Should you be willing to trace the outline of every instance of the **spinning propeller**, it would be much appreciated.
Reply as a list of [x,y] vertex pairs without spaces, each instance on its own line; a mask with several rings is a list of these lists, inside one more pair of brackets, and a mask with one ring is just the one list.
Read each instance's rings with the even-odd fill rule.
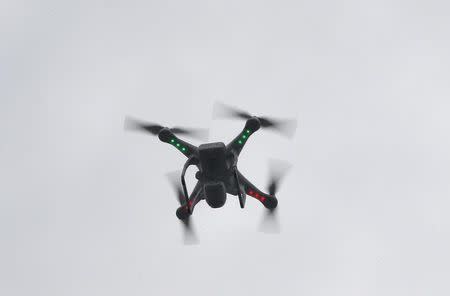
[[[289,163],[279,160],[270,159],[269,164],[269,178],[268,193],[271,195],[275,195],[277,191],[282,180],[292,166]],[[266,209],[260,228],[261,232],[274,233],[280,233],[280,225],[277,213],[277,208],[272,209]]]
[[[180,183],[180,179],[181,171],[175,171],[169,173],[166,175],[171,185],[175,192],[178,201],[181,206],[186,206],[185,199],[182,188]],[[193,228],[192,223],[189,216],[185,219],[179,221],[182,223],[183,230],[184,244],[194,244],[198,243],[198,239],[196,234]]]
[[[146,122],[141,121],[133,118],[127,117],[125,120],[125,129],[132,130],[137,130],[147,132],[153,135],[157,136],[162,129],[165,127],[157,124]],[[195,138],[199,140],[207,140],[209,132],[208,130],[209,129],[176,127],[168,128],[173,133],[179,135],[184,135],[192,137],[190,138]]]
[[[296,119],[277,119],[271,118],[264,116],[257,116],[261,124],[261,128],[268,128],[272,129],[289,138],[293,137],[296,129],[297,123]],[[219,102],[215,102],[213,113],[213,118],[221,118],[242,119],[246,120],[254,117],[250,113],[240,110],[237,108],[229,106]]]

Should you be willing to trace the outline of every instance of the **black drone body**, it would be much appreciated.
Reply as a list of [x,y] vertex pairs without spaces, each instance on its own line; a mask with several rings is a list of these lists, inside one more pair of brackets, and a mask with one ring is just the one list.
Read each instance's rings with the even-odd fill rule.
[[197,183],[192,192],[182,205],[177,209],[177,217],[180,219],[186,219],[192,212],[195,206],[200,200],[205,199],[209,206],[216,208],[222,207],[225,203],[227,193],[235,196],[239,196],[240,206],[244,208],[246,194],[250,195],[262,202],[265,207],[272,209],[276,207],[278,202],[274,194],[267,194],[263,192],[250,182],[241,174],[237,168],[238,157],[248,138],[260,128],[260,121],[256,117],[248,119],[244,128],[240,134],[227,145],[221,142],[203,144],[197,147],[182,140],[177,137],[167,128],[163,129],[158,135],[161,141],[171,144],[179,149],[188,159],[185,165],[181,176],[184,196],[188,197],[184,176],[187,168],[191,165],[196,165],[198,169],[196,175]]
[[[179,138],[174,134],[192,134],[193,130],[178,128],[169,128],[158,125],[141,123],[133,120],[133,128],[146,131],[158,136],[161,141],[170,144],[182,153],[187,159],[181,174],[181,186],[174,184],[177,189],[180,206],[175,213],[180,220],[186,221],[191,216],[196,205],[200,200],[205,200],[210,207],[219,208],[225,205],[227,194],[238,196],[240,207],[244,208],[247,195],[259,200],[265,207],[271,211],[277,207],[278,201],[275,195],[279,177],[274,177],[269,184],[267,194],[254,185],[238,170],[237,166],[239,155],[249,138],[262,127],[267,127],[283,131],[282,126],[287,127],[286,122],[276,121],[261,117],[252,116],[241,111],[237,111],[229,107],[221,106],[233,116],[247,119],[245,125],[241,132],[227,145],[221,142],[202,144],[197,147]],[[185,180],[185,175],[187,168],[192,165],[196,166],[198,170],[195,175],[197,183],[189,195]]]

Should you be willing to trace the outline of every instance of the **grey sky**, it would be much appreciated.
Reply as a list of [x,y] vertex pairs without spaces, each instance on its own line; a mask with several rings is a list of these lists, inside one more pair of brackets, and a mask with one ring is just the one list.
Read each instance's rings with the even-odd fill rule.
[[[8,295],[210,295],[396,295],[449,295],[450,257],[449,179],[450,175],[450,85],[450,7],[446,1],[24,1],[0,0],[0,258],[0,295]],[[164,174],[181,167],[185,159],[176,150],[151,137],[122,130],[126,114],[165,124],[211,127],[211,141],[229,141],[242,128],[243,122],[211,120],[213,101],[220,100],[262,115],[297,117],[300,125],[292,142],[269,132],[259,131],[247,145],[238,164],[246,176],[260,187],[266,185],[268,157],[286,159],[295,165],[279,191],[281,234],[275,235],[258,232],[264,208],[255,200],[248,200],[246,210],[240,210],[237,199],[230,197],[224,208],[216,210],[199,203],[193,219],[200,241],[198,246],[183,246],[180,226],[175,216],[177,204]]]

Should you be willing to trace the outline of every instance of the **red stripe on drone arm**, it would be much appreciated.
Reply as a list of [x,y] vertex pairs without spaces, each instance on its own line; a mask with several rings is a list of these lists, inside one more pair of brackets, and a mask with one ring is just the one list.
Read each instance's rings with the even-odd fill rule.
[[248,180],[238,171],[238,176],[241,183],[244,187],[245,191],[246,194],[251,196],[256,199],[257,199],[263,203],[267,200],[265,199],[271,198],[272,196],[263,192],[260,190]]
[[270,198],[271,196],[255,188],[249,187],[246,188],[246,193],[249,195],[262,202],[265,202],[267,198]]
[[198,202],[202,199],[203,195],[203,191],[202,186],[200,182],[197,182],[196,186],[194,187],[193,191],[190,196],[188,203],[191,210],[193,210]]

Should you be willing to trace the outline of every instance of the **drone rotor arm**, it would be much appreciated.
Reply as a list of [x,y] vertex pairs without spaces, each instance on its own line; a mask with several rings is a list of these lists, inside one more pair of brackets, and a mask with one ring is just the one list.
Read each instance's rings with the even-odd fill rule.
[[193,191],[190,196],[189,200],[189,204],[191,209],[191,213],[196,205],[200,200],[204,199],[203,186],[204,185],[200,182],[197,182],[196,186],[195,186]]
[[158,136],[161,141],[167,143],[171,145],[181,152],[184,155],[188,158],[190,158],[197,155],[198,151],[197,147],[181,139],[174,135],[174,134],[171,130],[167,128],[163,128],[159,133]]
[[269,209],[275,209],[278,203],[276,196],[264,192],[259,189],[254,185],[247,179],[238,171],[237,172],[240,184],[242,185],[244,189],[246,194],[260,201],[265,207]]
[[254,117],[252,117],[247,120],[244,128],[227,146],[228,150],[235,156],[235,163],[241,151],[245,145],[250,136],[254,133],[260,128],[261,124],[258,118]]
[[198,164],[198,160],[195,156],[191,156],[186,162],[183,167],[183,169],[181,175],[181,179],[183,192],[186,199],[185,205],[186,204],[188,205],[187,209],[188,209],[189,214],[192,214],[192,210],[190,204],[189,205],[188,193],[185,179],[185,175],[188,167],[192,165],[196,165]]
[[201,182],[197,182],[192,192],[187,200],[187,205],[186,203],[182,205],[178,208],[176,212],[177,216],[180,220],[184,220],[188,218],[192,213],[196,205],[200,200],[204,199],[203,188],[202,184]]

